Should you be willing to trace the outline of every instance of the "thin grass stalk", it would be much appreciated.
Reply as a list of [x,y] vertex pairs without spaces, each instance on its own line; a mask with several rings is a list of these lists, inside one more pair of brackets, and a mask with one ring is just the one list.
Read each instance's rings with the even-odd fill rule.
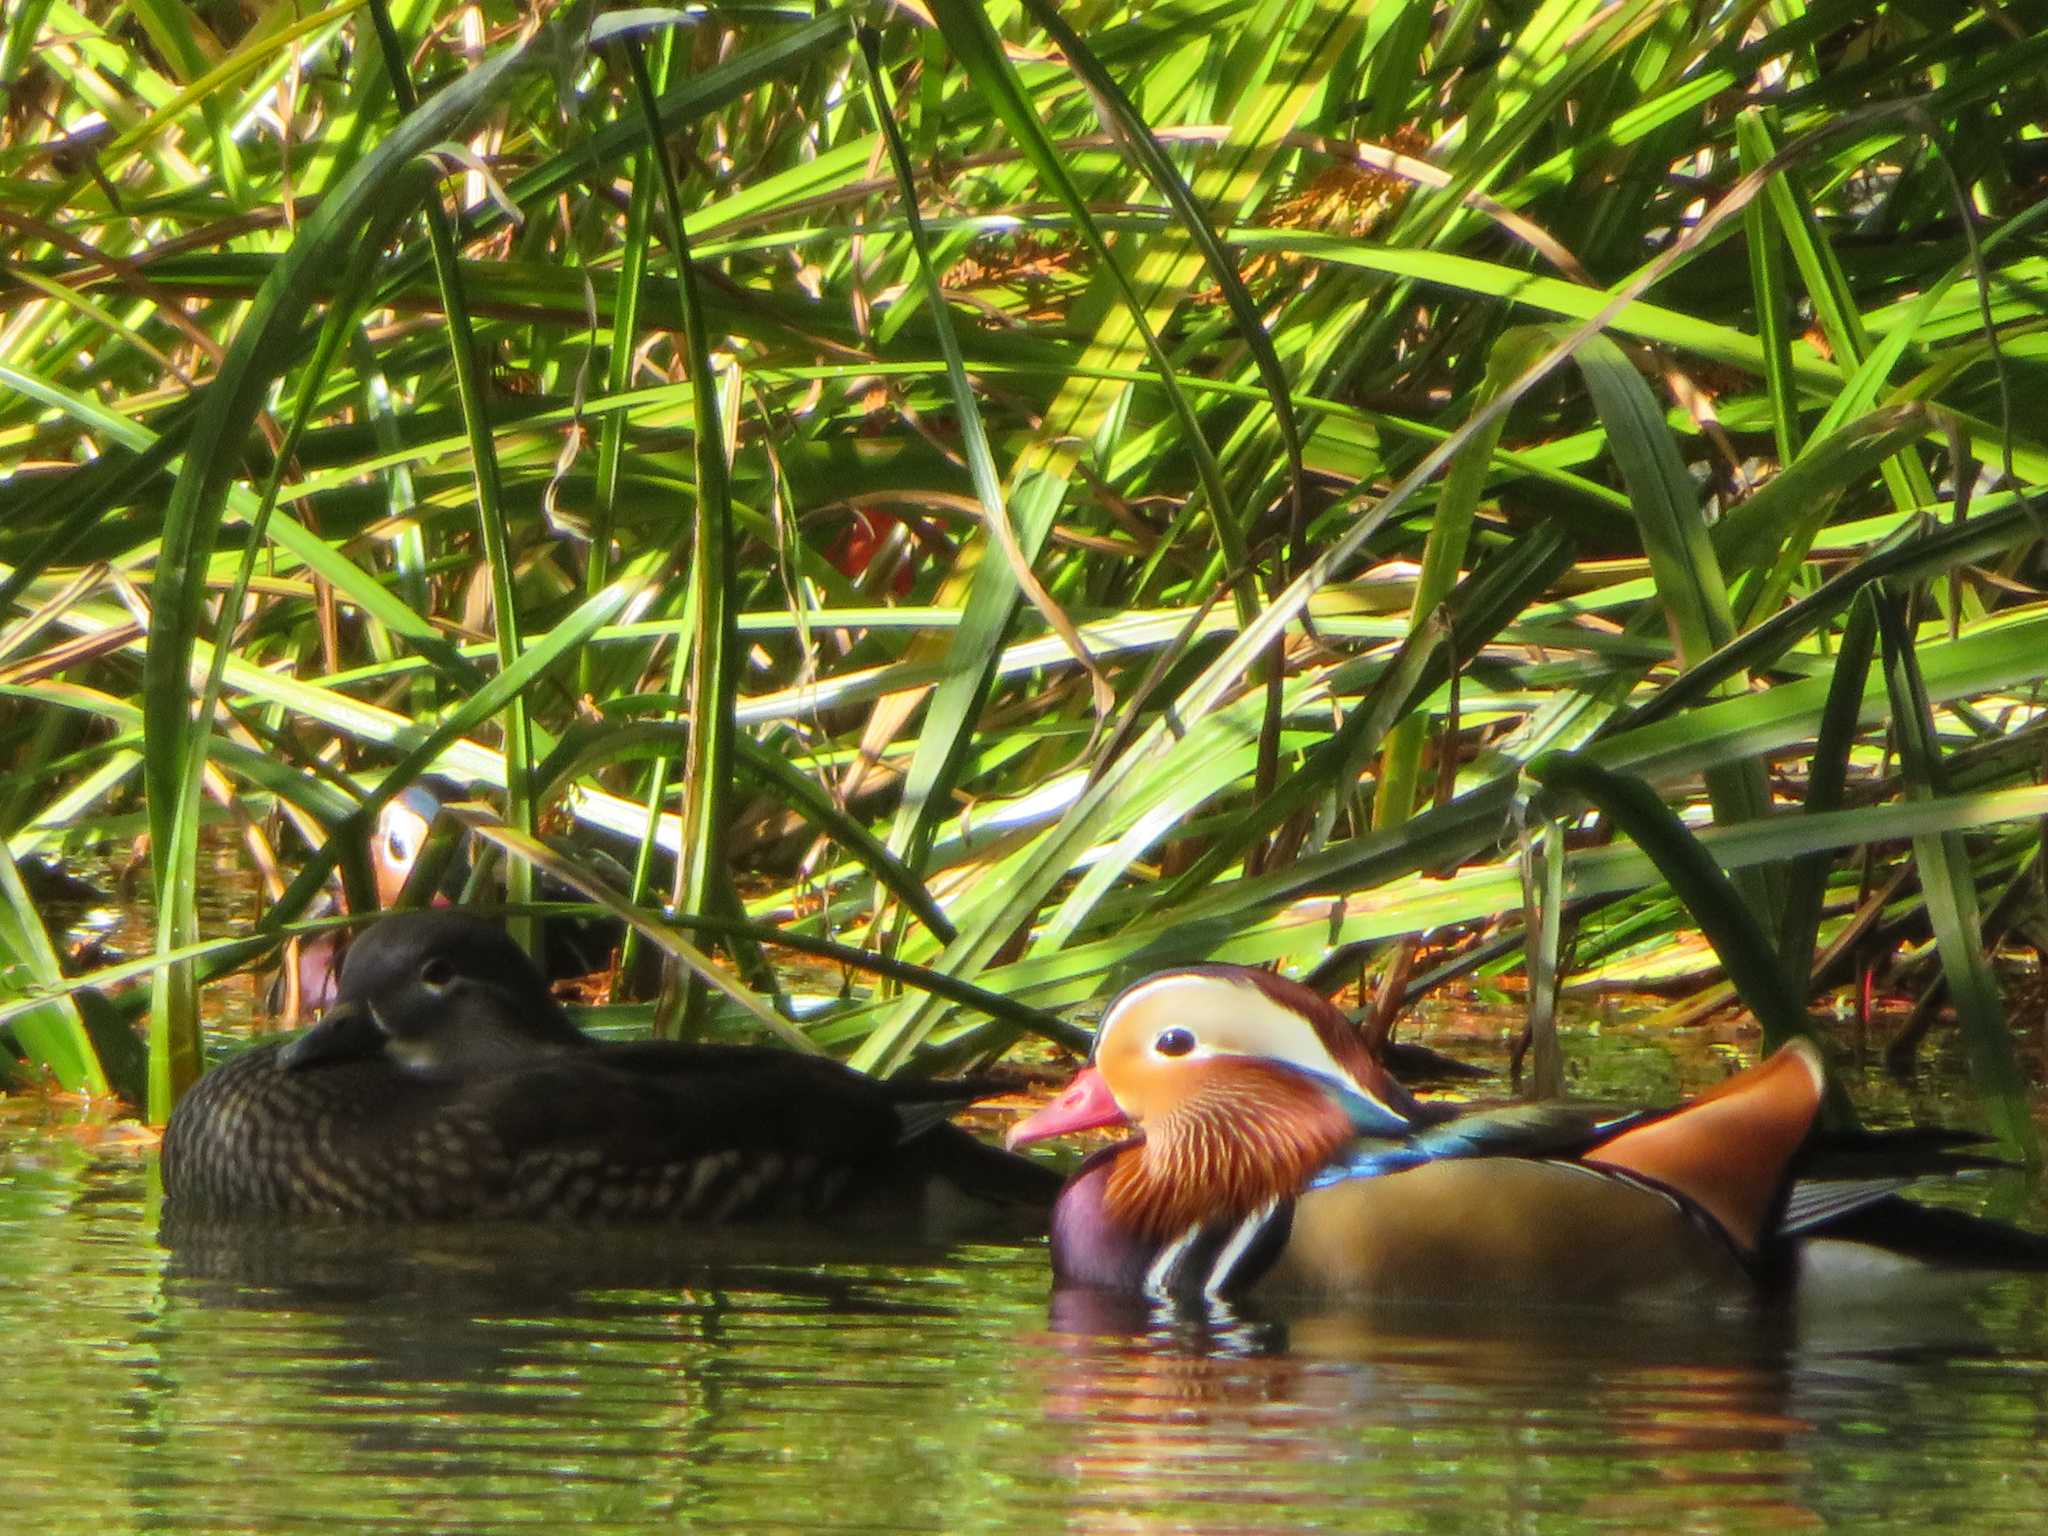
[[[503,479],[486,401],[487,387],[479,362],[477,339],[462,278],[455,234],[437,189],[425,209],[434,270],[477,497],[477,528],[490,583],[497,658],[501,673],[514,668],[523,650],[509,530],[503,499]],[[533,741],[526,699],[517,693],[505,700],[504,729],[507,817],[514,826],[531,833],[535,823],[532,776]],[[388,0],[366,0],[399,111],[410,116],[418,104],[402,45],[392,24]],[[508,869],[507,899],[516,904],[531,900],[530,878],[522,865]],[[530,952],[538,952],[538,928],[519,919],[511,927],[516,938]]]
[[[1978,1100],[2001,1143],[2033,1166],[2041,1160],[2039,1137],[2028,1110],[2026,1089],[2006,1023],[2000,992],[1983,944],[1974,866],[1962,834],[1948,831],[1914,838],[1914,855],[1948,990],[1957,1015]],[[1912,636],[1895,601],[1878,601],[1875,608],[1900,769],[1909,799],[1938,799],[1945,787],[1945,772],[1928,691]]]
[[[656,192],[651,159],[658,151],[645,144],[633,157],[631,187],[619,249],[619,271],[606,360],[605,387],[608,396],[624,395],[630,387],[639,334],[640,302],[651,253],[651,223]],[[585,579],[586,594],[601,590],[608,581],[629,421],[623,412],[607,412],[600,421],[595,495]],[[673,43],[673,33],[663,29],[655,38],[650,77],[658,89],[667,79]],[[597,657],[588,653],[579,662],[579,690],[588,697],[597,694]]]
[[1566,909],[1564,828],[1554,815],[1544,814],[1536,826],[1523,828],[1519,863],[1522,883],[1524,954],[1528,975],[1528,1015],[1522,1042],[1514,1056],[1518,1077],[1526,1045],[1532,1054],[1528,1094],[1535,1100],[1552,1100],[1564,1095],[1563,1061],[1556,1016],[1565,967],[1564,938]]
[[[1449,596],[1463,568],[1480,497],[1492,470],[1493,456],[1506,421],[1498,420],[1474,438],[1449,466],[1425,543],[1409,617],[1411,633],[1436,620],[1438,607]],[[1375,827],[1385,827],[1410,818],[1415,809],[1430,718],[1418,712],[1395,724],[1381,753],[1372,813]],[[1523,372],[1542,348],[1541,331],[1517,329],[1502,335],[1489,354],[1486,375],[1474,397],[1474,405],[1482,408],[1499,389]]]
[[[1749,259],[1754,308],[1764,360],[1764,381],[1779,465],[1791,465],[1801,447],[1798,420],[1799,400],[1792,366],[1784,251],[1763,203],[1753,203],[1744,213],[1745,243]],[[1750,108],[1737,115],[1736,130],[1739,164],[1752,171],[1770,159],[1774,146],[1758,109]]]
[[[606,394],[618,397],[629,390],[638,341],[641,298],[648,278],[656,188],[653,162],[659,149],[647,142],[632,159],[632,181],[620,252],[620,266],[606,364]],[[605,412],[600,427],[598,464],[585,589],[599,591],[609,572],[629,421],[624,412]],[[635,905],[645,905],[652,890],[659,846],[654,835],[667,796],[669,769],[665,759],[655,762],[648,776],[645,795],[647,831],[636,847],[629,896]],[[628,927],[622,939],[613,985],[614,991],[637,971],[641,940],[639,930]],[[657,33],[650,77],[665,85],[673,55],[674,33],[665,29]],[[598,657],[587,651],[579,661],[580,691],[587,697],[596,696]]]
[[[1551,795],[1595,805],[1648,856],[1713,947],[1741,999],[1763,1030],[1765,1050],[1773,1051],[1794,1038],[1813,1038],[1802,1000],[1805,990],[1790,983],[1776,947],[1732,882],[1705,847],[1641,780],[1614,773],[1579,754],[1551,753],[1530,763],[1528,773]],[[1831,1114],[1846,1114],[1848,1105],[1838,1085],[1830,1084]]]
[[[1802,811],[1810,816],[1838,810],[1844,803],[1851,753],[1856,743],[1861,710],[1877,641],[1876,601],[1872,590],[1864,589],[1853,602],[1835,654],[1834,669],[1809,765],[1808,785]],[[1813,853],[1794,861],[1790,868],[1779,950],[1788,976],[1800,979],[1812,975],[1828,876],[1835,860],[1827,854]]]
[[151,993],[148,1114],[161,1121],[200,1070],[195,973],[182,956],[197,942],[196,879],[200,800],[209,721],[191,718],[191,668],[203,609],[206,568],[230,491],[232,472],[270,383],[288,366],[319,273],[331,269],[347,243],[369,231],[379,240],[409,208],[418,186],[406,170],[414,155],[469,112],[521,58],[514,45],[404,119],[332,192],[269,274],[193,415],[182,464],[165,510],[144,668],[144,771],[150,823],[152,870],[157,897],[159,970]]
[[[664,233],[675,256],[691,389],[696,490],[691,550],[690,597],[695,622],[688,693],[690,741],[685,763],[683,838],[678,861],[677,905],[686,911],[714,914],[728,906],[727,820],[733,769],[734,703],[738,673],[737,607],[729,471],[699,287],[685,231],[680,193],[662,139],[654,89],[639,40],[630,36],[622,39],[668,224]],[[661,1034],[694,1036],[701,1028],[710,1001],[695,969],[685,976],[677,1012],[657,1014]]]

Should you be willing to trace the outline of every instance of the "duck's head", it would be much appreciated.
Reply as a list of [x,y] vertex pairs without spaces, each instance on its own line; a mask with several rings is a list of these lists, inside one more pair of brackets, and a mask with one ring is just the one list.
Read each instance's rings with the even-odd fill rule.
[[522,950],[495,924],[453,909],[432,909],[398,913],[371,926],[351,945],[341,971],[336,1002],[315,1027],[284,1048],[280,1061],[288,1071],[306,1071],[341,1062],[380,1058],[404,1070],[425,1076],[471,1076],[529,1063],[549,1055],[590,1045],[553,1000],[543,976]]
[[[409,784],[381,807],[370,836],[369,860],[381,909],[392,910],[420,857],[433,824],[446,800],[460,798],[459,792],[445,789],[439,780],[422,780]],[[448,901],[446,892],[435,891],[430,898],[437,905]]]
[[1360,1135],[1402,1136],[1421,1123],[1419,1107],[1372,1056],[1356,1027],[1329,1001],[1302,984],[1255,969],[1202,964],[1159,973],[1121,992],[1103,1014],[1090,1063],[1058,1098],[1011,1130],[1012,1147],[1067,1132],[1129,1123],[1144,1132],[1145,1148],[1118,1198],[1132,1218],[1165,1231],[1193,1219],[1236,1214],[1293,1189],[1345,1143]]

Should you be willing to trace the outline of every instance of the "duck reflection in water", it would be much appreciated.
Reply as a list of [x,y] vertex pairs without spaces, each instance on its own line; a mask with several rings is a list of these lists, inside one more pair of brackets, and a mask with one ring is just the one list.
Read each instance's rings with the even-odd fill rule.
[[[715,1460],[721,1433],[749,1427],[759,1410],[746,1386],[754,1373],[831,1368],[828,1339],[947,1326],[944,1292],[915,1278],[946,1262],[944,1244],[747,1228],[688,1234],[666,1229],[507,1223],[436,1226],[174,1222],[152,1348],[169,1402],[186,1421],[227,1422],[283,1448],[324,1487],[345,1476],[373,1497],[395,1477],[429,1495],[458,1486],[435,1479],[487,1475],[497,1498],[553,1510],[568,1488],[632,1474],[636,1499],[688,1499],[698,1464]],[[390,1528],[440,1528],[422,1511]]]
[[[1983,1329],[1955,1309],[1856,1323],[1770,1308],[1740,1319],[1681,1311],[1284,1303],[1154,1299],[1069,1287],[1052,1298],[1052,1331],[1031,1354],[1059,1473],[1082,1498],[1067,1527],[1076,1531],[1261,1530],[1280,1526],[1275,1511],[1321,1511],[1333,1529],[1512,1529],[1541,1519],[1596,1520],[1619,1529],[1664,1529],[1702,1518],[1738,1529],[1826,1528],[1833,1464],[1939,1361],[1991,1354]],[[1913,1444],[1928,1420],[1896,1428],[1901,1457],[1941,1460],[1939,1443]]]

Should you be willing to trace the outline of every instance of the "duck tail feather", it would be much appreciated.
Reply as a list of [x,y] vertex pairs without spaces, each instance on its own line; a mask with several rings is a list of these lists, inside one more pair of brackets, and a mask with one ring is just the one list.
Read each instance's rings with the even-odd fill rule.
[[1887,1130],[1823,1131],[1812,1138],[1795,1163],[1796,1176],[1803,1180],[1903,1179],[2016,1166],[2006,1159],[1969,1149],[1987,1144],[1993,1139],[1975,1131],[1945,1127],[1913,1127]]
[[960,1108],[980,1100],[1019,1091],[1023,1084],[1021,1079],[994,1073],[942,1078],[918,1078],[896,1077],[880,1080],[891,1102],[900,1105],[941,1103]]
[[1894,1195],[1860,1205],[1843,1216],[1805,1232],[1807,1237],[1828,1237],[1866,1244],[1948,1269],[2048,1270],[2048,1236],[1956,1210],[1926,1205]]
[[1049,1166],[983,1142],[959,1126],[946,1124],[933,1127],[904,1153],[915,1153],[929,1175],[945,1180],[971,1198],[999,1205],[1028,1207],[1033,1210],[1049,1209],[1066,1180]]

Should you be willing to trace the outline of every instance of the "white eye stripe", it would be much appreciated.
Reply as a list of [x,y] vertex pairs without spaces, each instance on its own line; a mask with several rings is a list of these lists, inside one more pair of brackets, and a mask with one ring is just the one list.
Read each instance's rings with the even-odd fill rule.
[[1176,972],[1166,972],[1137,983],[1120,994],[1102,1020],[1102,1027],[1106,1028],[1116,1019],[1129,1010],[1140,1005],[1148,997],[1157,992],[1193,984],[1214,985],[1219,978]]
[[1351,1076],[1336,1059],[1310,1020],[1276,1000],[1252,982],[1226,974],[1182,971],[1162,973],[1137,983],[1118,997],[1100,1021],[1097,1052],[1113,1037],[1128,1039],[1142,1029],[1144,1034],[1130,1044],[1160,1059],[1174,1059],[1156,1050],[1156,1039],[1170,1029],[1181,1028],[1196,1036],[1197,1048],[1181,1057],[1256,1055],[1345,1082]]

